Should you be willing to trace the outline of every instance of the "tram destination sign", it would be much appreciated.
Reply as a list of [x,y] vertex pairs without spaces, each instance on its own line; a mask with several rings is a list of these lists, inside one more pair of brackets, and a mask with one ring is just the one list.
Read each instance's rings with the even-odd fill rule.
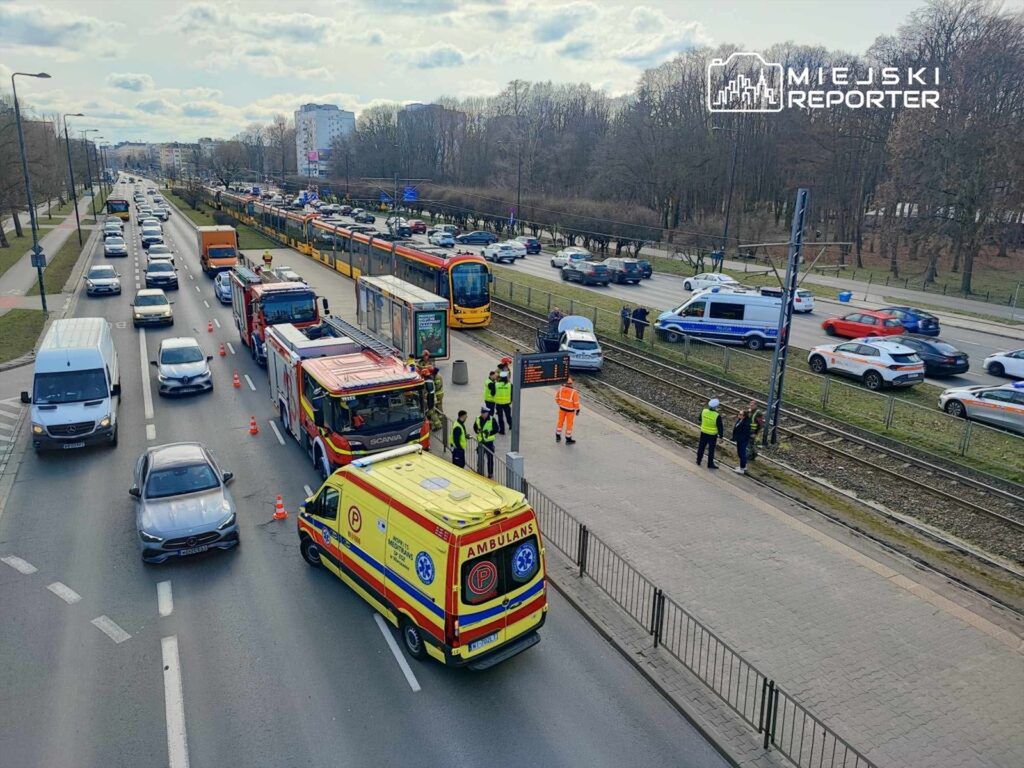
[[529,388],[564,383],[569,376],[569,353],[554,352],[552,353],[532,353],[519,355],[519,379],[518,386],[522,388]]

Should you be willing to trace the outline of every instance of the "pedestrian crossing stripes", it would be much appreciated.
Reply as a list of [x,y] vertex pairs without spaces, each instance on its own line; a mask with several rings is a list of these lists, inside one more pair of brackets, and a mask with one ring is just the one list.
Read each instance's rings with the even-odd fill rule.
[[3,468],[9,453],[13,450],[18,422],[24,407],[18,396],[4,399],[0,399],[0,469]]

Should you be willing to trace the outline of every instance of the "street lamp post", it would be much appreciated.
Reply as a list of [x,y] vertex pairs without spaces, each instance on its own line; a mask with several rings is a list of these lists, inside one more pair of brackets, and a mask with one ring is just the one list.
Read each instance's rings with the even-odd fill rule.
[[48,311],[43,280],[43,273],[42,262],[39,258],[41,250],[38,244],[36,215],[31,190],[24,136],[20,114],[20,109],[15,86],[15,77],[21,76],[45,79],[49,79],[50,75],[44,72],[32,74],[16,72],[11,75],[12,89],[20,151],[24,178],[27,204],[29,212],[33,245],[32,249],[40,291],[41,305],[44,315]]
[[80,219],[75,188],[75,182],[70,144],[68,133],[67,118],[84,116],[81,112],[63,116],[64,130],[68,164],[71,186],[71,193],[76,219],[76,223],[79,245],[83,245],[82,235],[80,225]]
[[711,130],[732,132],[734,137],[733,149],[729,183],[722,239],[722,250],[723,264],[726,249],[730,219],[738,152],[739,134],[738,128],[728,128],[716,126]]
[[93,132],[99,132],[99,129],[86,129],[79,132],[82,134],[87,168],[87,176],[89,188],[91,196],[91,206],[94,219],[97,215],[95,200],[95,191],[93,187],[89,154],[89,143],[87,134]]

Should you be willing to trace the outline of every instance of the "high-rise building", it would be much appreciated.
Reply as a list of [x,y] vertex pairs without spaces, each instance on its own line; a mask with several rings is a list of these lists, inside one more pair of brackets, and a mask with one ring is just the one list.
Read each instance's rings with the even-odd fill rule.
[[294,113],[297,168],[299,174],[314,177],[326,175],[330,158],[331,145],[335,138],[349,134],[355,130],[355,116],[353,112],[342,110],[337,105],[321,104],[304,104]]

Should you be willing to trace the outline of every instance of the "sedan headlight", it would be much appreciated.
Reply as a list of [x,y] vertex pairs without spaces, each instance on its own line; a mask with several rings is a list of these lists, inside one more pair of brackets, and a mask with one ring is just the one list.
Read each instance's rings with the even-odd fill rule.
[[218,530],[223,530],[230,527],[235,524],[237,517],[236,513],[231,513],[225,520],[225,521],[218,525]]
[[158,543],[163,541],[162,538],[149,533],[143,530],[139,530],[139,535],[142,540],[146,542],[153,543]]

